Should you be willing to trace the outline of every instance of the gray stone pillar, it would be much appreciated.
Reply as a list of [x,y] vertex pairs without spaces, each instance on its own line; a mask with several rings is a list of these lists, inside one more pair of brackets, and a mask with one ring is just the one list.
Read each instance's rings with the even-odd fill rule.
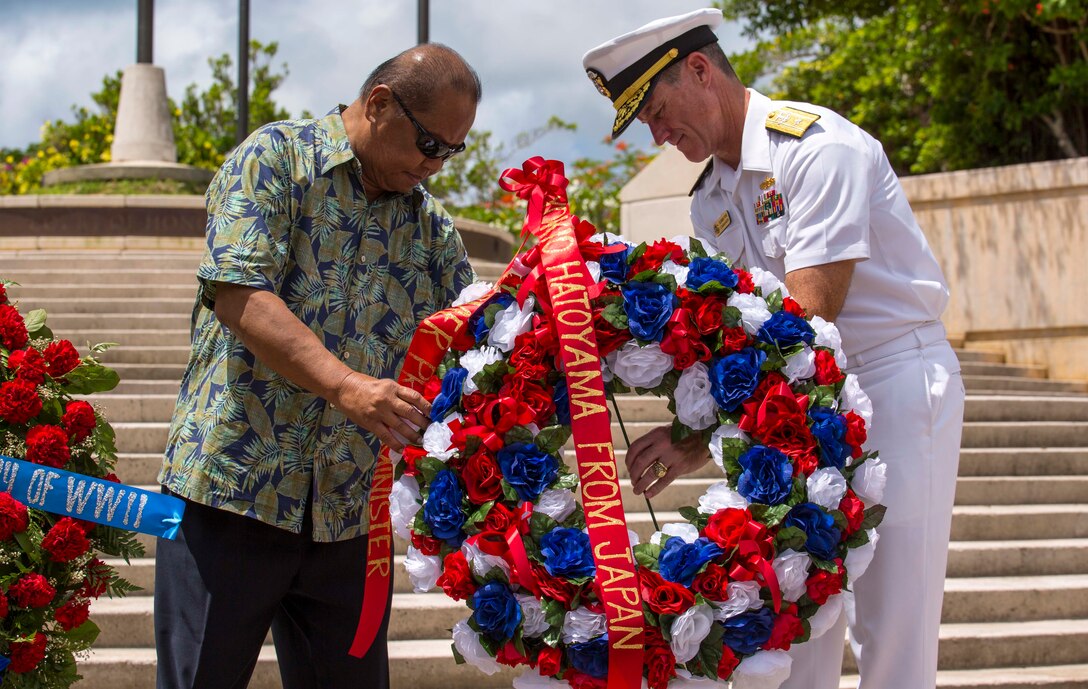
[[123,75],[111,155],[111,159],[114,163],[130,161],[152,161],[176,163],[177,156],[167,98],[164,69],[149,64],[133,64],[126,68]]

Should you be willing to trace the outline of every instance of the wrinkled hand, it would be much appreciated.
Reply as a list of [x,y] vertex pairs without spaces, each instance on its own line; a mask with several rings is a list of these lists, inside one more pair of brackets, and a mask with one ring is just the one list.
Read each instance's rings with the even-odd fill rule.
[[421,432],[429,423],[430,404],[416,391],[398,384],[390,379],[378,379],[359,373],[352,373],[344,378],[337,390],[333,404],[360,427],[372,433],[393,451],[402,452],[407,443],[417,444],[421,442]]
[[[654,429],[633,442],[626,455],[626,465],[636,495],[645,492],[647,498],[653,498],[676,479],[698,469],[710,459],[709,451],[700,433],[674,444],[671,439],[671,430],[669,426],[662,426]],[[669,471],[659,479],[650,467],[659,460]]]

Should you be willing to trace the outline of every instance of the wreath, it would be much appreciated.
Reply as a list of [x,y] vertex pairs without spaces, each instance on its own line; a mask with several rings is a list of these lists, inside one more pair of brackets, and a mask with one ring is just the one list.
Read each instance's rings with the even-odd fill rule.
[[[691,238],[632,246],[568,215],[559,163],[534,159],[504,175],[504,185],[530,198],[528,230],[544,227],[538,245],[518,255],[497,285],[471,284],[454,304],[468,319],[443,342],[449,346],[433,376],[420,386],[433,407],[421,445],[407,447],[398,461],[389,503],[393,530],[410,542],[404,564],[416,592],[440,589],[473,611],[452,629],[454,657],[492,675],[504,665],[529,667],[515,685],[605,688],[615,651],[638,635],[642,662],[632,682],[643,676],[651,689],[717,679],[775,687],[789,675],[789,648],[827,630],[842,608],[842,594],[869,564],[881,516],[884,466],[864,445],[872,408],[853,375],[846,375],[836,326],[804,312],[778,280],[764,270],[739,268]],[[626,576],[594,539],[594,522],[604,514],[595,476],[616,475],[615,464],[579,460],[574,470],[563,461],[580,418],[593,411],[563,343],[580,328],[559,306],[572,299],[555,276],[582,276],[596,349],[592,366],[603,375],[608,393],[654,394],[668,399],[674,440],[701,435],[725,476],[692,505],[679,510],[684,522],[664,525],[643,543],[632,530],[622,556],[631,564],[636,621],[609,597],[609,584]],[[565,245],[568,262],[544,266],[550,245]]]

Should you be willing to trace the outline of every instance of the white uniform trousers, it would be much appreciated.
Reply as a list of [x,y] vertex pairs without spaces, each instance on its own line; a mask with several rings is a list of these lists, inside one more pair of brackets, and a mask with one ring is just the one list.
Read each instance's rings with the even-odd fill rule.
[[[860,673],[860,689],[934,689],[936,682],[938,639],[949,539],[959,457],[965,396],[958,359],[944,339],[869,361],[852,362],[847,372],[857,374],[861,385],[873,402],[874,416],[867,443],[888,465],[886,491],[882,502],[888,507],[873,561],[864,576],[851,584],[855,601],[850,629]],[[848,613],[844,612],[837,625],[820,637],[791,649],[792,673],[782,689],[838,689]]]

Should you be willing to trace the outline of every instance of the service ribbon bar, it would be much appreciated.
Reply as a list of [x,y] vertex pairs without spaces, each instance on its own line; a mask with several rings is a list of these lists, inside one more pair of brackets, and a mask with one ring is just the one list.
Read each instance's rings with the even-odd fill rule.
[[184,501],[175,497],[148,491],[134,487],[0,455],[0,489],[31,508],[129,531],[134,531],[170,539],[175,538],[183,516],[185,506]]

